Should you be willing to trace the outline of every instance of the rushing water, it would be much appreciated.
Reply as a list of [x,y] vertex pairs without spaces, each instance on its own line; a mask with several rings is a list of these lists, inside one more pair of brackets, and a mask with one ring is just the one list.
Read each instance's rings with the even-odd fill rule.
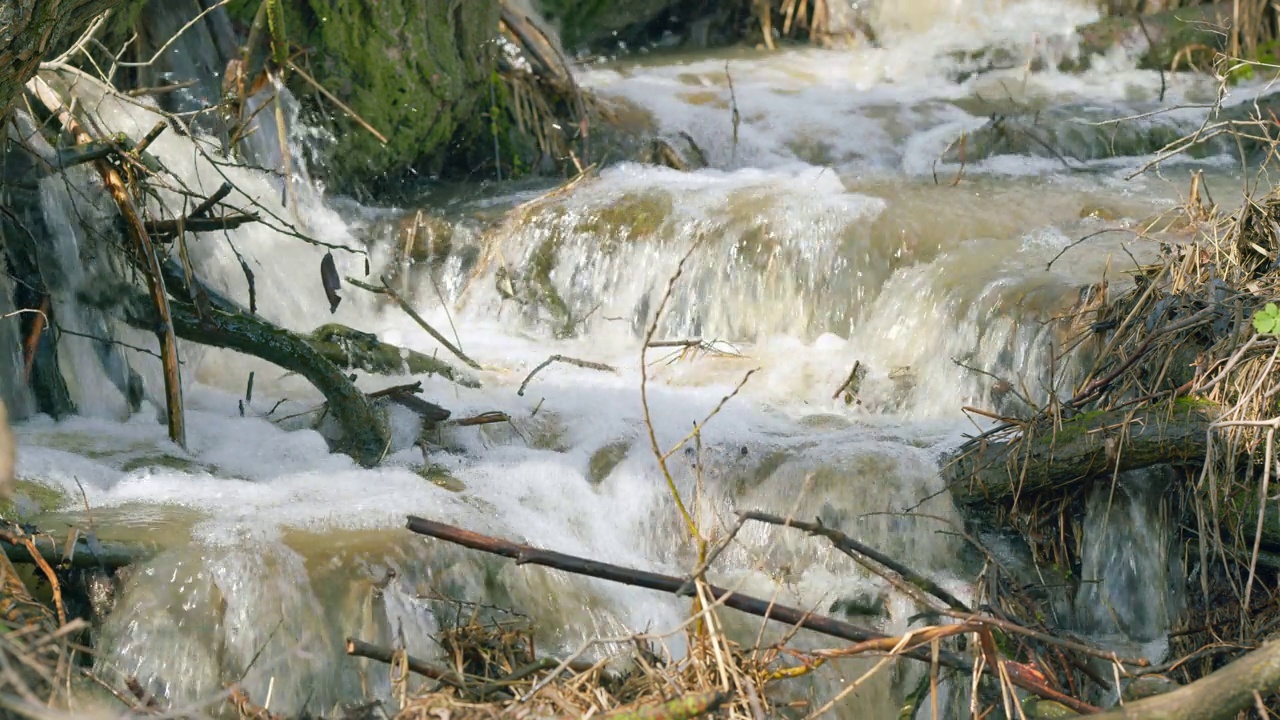
[[[325,242],[371,249],[374,273],[393,272],[434,327],[455,328],[464,349],[486,366],[478,391],[423,377],[426,394],[461,417],[499,409],[511,424],[446,429],[419,450],[414,418],[396,415],[396,441],[381,468],[361,470],[307,426],[319,396],[297,377],[234,353],[184,346],[189,454],[170,444],[153,408],[162,395],[158,361],[126,349],[150,401],[130,415],[125,376],[93,341],[66,336],[63,364],[83,416],[57,423],[36,417],[19,426],[21,477],[62,491],[64,500],[40,522],[95,523],[103,537],[152,540],[165,550],[133,573],[101,636],[103,671],[135,674],[177,702],[194,702],[240,676],[255,699],[271,693],[273,709],[324,708],[361,692],[360,666],[339,650],[347,634],[386,644],[401,631],[414,655],[436,656],[429,634],[454,613],[444,596],[508,607],[534,616],[542,648],[567,653],[587,638],[673,628],[688,604],[653,593],[512,563],[413,537],[402,528],[406,513],[603,561],[680,574],[694,559],[648,443],[640,394],[640,344],[682,256],[691,253],[657,326],[657,337],[716,340],[713,349],[688,358],[650,350],[649,410],[664,450],[686,435],[752,369],[759,370],[702,432],[701,453],[676,452],[671,469],[679,486],[707,528],[724,528],[742,508],[820,517],[967,596],[973,571],[939,521],[892,514],[910,508],[959,522],[936,477],[937,459],[975,428],[960,407],[998,402],[989,379],[961,364],[1022,381],[1034,396],[1046,395],[1053,337],[1042,322],[1072,305],[1082,285],[1119,273],[1154,247],[1125,233],[1100,235],[1047,269],[1048,262],[1078,236],[1153,215],[1179,202],[1191,170],[1204,169],[1222,196],[1235,190],[1230,158],[1167,162],[1160,173],[1126,179],[1147,157],[1100,160],[1068,171],[1055,159],[1012,156],[962,166],[935,162],[950,141],[982,123],[994,103],[1089,104],[1117,115],[1154,108],[1161,80],[1117,54],[1082,77],[1006,70],[955,83],[947,52],[996,42],[1037,52],[1069,52],[1071,29],[1095,11],[1061,2],[882,3],[877,19],[884,48],[629,59],[581,69],[583,85],[640,107],[661,132],[688,132],[705,151],[711,167],[689,173],[624,162],[504,223],[498,213],[539,193],[457,190],[423,210],[442,221],[414,236],[435,249],[434,256],[402,271],[405,211],[352,207],[300,186],[296,207],[281,207],[279,183],[257,171],[221,167],[247,193]],[[251,263],[261,315],[300,331],[339,321],[422,352],[446,354],[398,309],[349,286],[332,316],[317,274],[323,250],[259,225],[192,241],[193,267],[214,286],[244,303],[249,295],[236,250]],[[1119,530],[1097,533],[1084,570],[1115,579],[1080,592],[1076,616],[1079,629],[1151,647],[1173,613],[1159,588],[1177,582],[1160,539],[1159,510],[1136,491],[1130,502],[1093,501]],[[854,618],[900,632],[917,609],[846,559],[800,534],[749,526],[712,570],[716,580],[805,608],[885,598],[885,616]],[[184,138],[165,132],[151,149],[191,187],[208,195],[223,178]],[[911,680],[895,672],[878,676],[840,706],[846,717],[893,717]],[[45,212],[69,268],[86,242],[64,185],[46,180]],[[141,137],[156,119],[141,107],[108,103],[100,106],[109,126]],[[105,320],[66,292],[57,297],[62,321],[92,334]],[[613,365],[613,374],[556,363],[516,392],[530,369],[554,353]],[[1214,96],[1212,79],[1180,77],[1169,88],[1168,104]],[[857,361],[867,371],[855,404],[831,397]],[[851,662],[814,680],[818,695],[865,666]],[[363,277],[362,257],[336,252],[342,274]],[[241,418],[238,404],[252,370],[256,389]],[[360,386],[375,390],[404,380],[362,376]],[[137,346],[154,340],[118,327],[115,334]],[[385,689],[385,672],[374,668],[367,680]],[[754,623],[728,618],[750,640]]]

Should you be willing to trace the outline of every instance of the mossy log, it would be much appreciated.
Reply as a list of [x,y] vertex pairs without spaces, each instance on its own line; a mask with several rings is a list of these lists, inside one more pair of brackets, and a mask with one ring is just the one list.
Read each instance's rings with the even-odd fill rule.
[[975,505],[1063,487],[1078,480],[1162,464],[1196,464],[1205,458],[1208,429],[1219,408],[1211,403],[1180,401],[1138,409],[1085,413],[1062,422],[1058,428],[1035,429],[1031,435],[1007,442],[969,441],[944,466],[943,475],[958,504]]
[[[202,318],[193,305],[172,301],[171,308],[173,325],[178,336],[191,342],[234,350],[262,359],[303,376],[324,395],[331,411],[343,430],[336,450],[350,456],[363,467],[373,467],[380,462],[391,440],[386,420],[373,403],[338,367],[306,339],[254,316],[208,308]],[[155,324],[154,313],[138,302],[125,304],[128,323],[147,330]]]
[[[72,554],[70,568],[102,568],[112,570],[131,565],[152,556],[156,550],[152,547],[114,542],[100,542],[91,546],[84,537],[77,540],[74,554]],[[33,539],[36,549],[44,560],[52,566],[56,566],[63,562],[65,548],[61,547],[50,538],[42,536]],[[13,564],[32,564],[36,562],[29,548],[24,545],[16,545],[0,539],[0,552]]]
[[344,369],[358,369],[377,374],[393,374],[406,373],[420,375],[439,375],[466,387],[480,387],[478,380],[458,370],[445,361],[397,346],[381,342],[376,335],[364,332],[339,324],[334,323],[323,325],[303,340],[329,361]]

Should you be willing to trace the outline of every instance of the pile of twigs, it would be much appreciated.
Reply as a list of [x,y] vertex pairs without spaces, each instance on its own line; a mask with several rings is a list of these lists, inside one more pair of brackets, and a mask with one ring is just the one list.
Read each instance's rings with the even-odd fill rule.
[[[447,670],[434,669],[421,661],[402,661],[403,653],[390,658],[393,691],[401,701],[397,720],[437,718],[548,717],[667,718],[694,717],[718,710],[722,717],[754,718],[752,706],[761,713],[769,707],[759,694],[737,696],[723,689],[725,679],[743,680],[753,689],[765,681],[764,665],[717,633],[689,631],[690,653],[676,661],[664,647],[637,640],[630,664],[621,671],[610,671],[605,660],[564,662],[535,656],[529,627],[475,622],[442,633],[438,638],[452,664]],[[431,683],[416,693],[410,693],[396,662],[413,672],[434,674]]]
[[1171,636],[1172,675],[1184,682],[1210,674],[1243,651],[1259,647],[1280,619],[1280,605],[1274,592],[1280,564],[1273,482],[1276,472],[1275,435],[1280,426],[1280,340],[1267,319],[1267,305],[1280,299],[1280,192],[1246,198],[1238,209],[1227,212],[1201,199],[1196,182],[1183,212],[1192,237],[1159,244],[1155,262],[1135,265],[1119,292],[1102,281],[1072,315],[1056,321],[1071,331],[1058,357],[1065,361],[1053,374],[1059,381],[1042,404],[1019,417],[1007,417],[962,447],[945,472],[959,501],[976,508],[983,499],[995,499],[998,520],[1019,530],[1041,562],[1064,568],[1079,567],[1083,502],[1098,482],[1114,490],[1125,483],[1125,471],[1165,466],[1170,482],[1165,495],[1178,528],[1173,546],[1199,588],[1191,591],[1191,606]]

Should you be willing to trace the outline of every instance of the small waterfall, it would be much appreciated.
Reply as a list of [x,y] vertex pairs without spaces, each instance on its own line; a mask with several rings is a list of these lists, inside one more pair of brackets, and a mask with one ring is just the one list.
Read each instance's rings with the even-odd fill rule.
[[[886,46],[829,55],[790,50],[730,63],[742,126],[732,124],[724,58],[583,70],[584,85],[640,103],[665,130],[688,131],[705,150],[712,168],[685,173],[624,162],[497,221],[498,212],[535,196],[500,187],[495,201],[464,185],[459,200],[423,209],[440,225],[427,258],[397,278],[419,312],[438,328],[455,327],[466,350],[485,364],[483,389],[458,388],[434,377],[410,378],[458,417],[500,410],[510,425],[445,428],[423,448],[396,449],[373,471],[331,454],[319,433],[270,414],[277,400],[301,412],[316,395],[303,382],[233,353],[182,346],[189,392],[190,456],[172,458],[162,427],[147,417],[123,423],[136,371],[153,402],[160,384],[156,359],[89,339],[66,339],[60,360],[84,418],[22,426],[22,474],[77,498],[81,482],[97,523],[163,543],[163,553],[135,569],[102,633],[100,668],[128,672],[176,703],[197,702],[240,676],[254,699],[274,688],[273,711],[320,710],[369,686],[387,696],[386,676],[341,655],[345,635],[390,645],[402,632],[415,656],[439,658],[429,636],[458,616],[458,599],[530,614],[544,652],[566,653],[589,638],[676,627],[689,613],[681,600],[513,563],[408,536],[402,528],[406,512],[558,551],[656,571],[684,574],[696,561],[652,453],[647,428],[670,448],[733,392],[736,396],[701,431],[700,444],[670,457],[674,483],[707,528],[724,528],[738,509],[761,509],[821,518],[969,597],[972,577],[944,523],[962,521],[937,476],[937,458],[969,431],[959,406],[1003,407],[1014,388],[1038,402],[1053,392],[1049,368],[1063,339],[1053,322],[1126,251],[1141,261],[1154,250],[1102,236],[1048,267],[1074,239],[1100,229],[1098,217],[1143,218],[1177,195],[1160,180],[1123,185],[1105,164],[1071,174],[1017,157],[1002,168],[933,169],[950,136],[979,124],[972,88],[941,80],[930,62],[939,35],[982,20],[971,40],[1022,38],[1092,11],[1069,3],[919,2],[874,7]],[[215,164],[201,153],[221,149],[216,126],[191,139],[166,130],[150,148],[194,195],[208,196],[227,179],[237,186],[229,202],[259,208],[269,224],[188,237],[192,265],[209,286],[247,306],[250,290],[241,262],[251,268],[259,314],[299,332],[337,321],[421,352],[440,352],[415,321],[351,287],[331,314],[318,276],[325,249],[305,242],[289,226],[334,246],[339,275],[363,277],[366,247],[375,275],[402,262],[402,213],[328,199],[308,174],[309,146],[322,141],[297,121],[298,103],[283,94],[296,196],[287,208],[279,172]],[[1152,654],[1178,611],[1180,574],[1167,549],[1173,527],[1161,505],[1158,477],[1125,478],[1123,487],[1090,497],[1081,546],[1086,580],[1074,602],[1080,631]],[[900,633],[920,608],[827,546],[786,529],[749,525],[710,571],[715,582]],[[65,328],[151,348],[155,339],[113,324],[76,292],[96,282],[96,239],[84,226],[105,225],[112,209],[84,205],[75,190],[96,180],[83,173],[39,186],[57,314]],[[661,338],[720,340],[718,346],[647,356],[648,418],[638,402],[640,343],[679,261],[696,243],[657,329]],[[1063,77],[1033,78],[1027,95],[1122,104],[1131,94],[1154,93],[1155,77],[1128,75],[1086,91]],[[880,717],[897,710],[918,669],[881,673],[837,711],[843,717]],[[141,138],[160,116],[83,86],[77,90],[110,129]],[[227,55],[217,25],[186,38],[169,73],[204,75]],[[282,164],[272,108],[264,109],[246,153],[269,169]],[[797,697],[822,696],[871,663],[852,661],[795,684]],[[551,365],[518,394],[529,372],[551,354],[608,363],[615,373]],[[869,372],[848,400],[832,396],[857,362]],[[726,613],[729,630],[752,643],[760,623]],[[372,391],[407,380],[361,376],[361,387]],[[248,372],[257,371],[254,400],[239,414]],[[54,517],[83,525],[79,501]],[[173,102],[200,104],[211,90],[204,86]],[[17,359],[0,358],[0,378],[17,372]],[[900,514],[913,506],[944,521]]]
[[1120,474],[1114,483],[1100,480],[1090,493],[1081,530],[1081,585],[1075,601],[1076,621],[1084,633],[1132,654],[1148,657],[1153,663],[1162,661],[1168,649],[1168,633],[1186,601],[1186,570],[1174,549],[1177,527],[1169,506],[1168,489],[1173,486],[1173,471],[1164,465]]
[[110,263],[112,253],[107,238],[90,238],[83,230],[87,227],[111,227],[116,212],[114,206],[90,205],[71,197],[78,187],[87,187],[96,177],[83,167],[81,172],[67,174],[77,185],[69,186],[63,177],[49,177],[41,182],[41,201],[52,246],[41,264],[59,326],[65,332],[59,339],[59,358],[72,400],[80,414],[124,421],[131,412],[130,392],[131,372],[123,350],[111,341],[122,335],[116,323],[106,317],[102,310],[88,307],[81,302],[79,294],[93,283],[86,268],[96,268],[92,272],[97,282],[109,281],[110,276],[123,269],[122,263]]

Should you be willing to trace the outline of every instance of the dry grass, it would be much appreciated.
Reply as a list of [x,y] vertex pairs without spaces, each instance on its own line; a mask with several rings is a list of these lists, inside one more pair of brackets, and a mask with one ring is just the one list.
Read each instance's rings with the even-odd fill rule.
[[[672,718],[691,717],[715,710],[721,718],[754,718],[769,709],[765,696],[759,690],[768,681],[767,662],[735,645],[718,632],[682,630],[690,650],[680,659],[675,659],[661,636],[644,635],[599,642],[606,645],[624,645],[624,653],[592,662],[581,661],[557,663],[536,659],[529,629],[474,623],[443,633],[439,639],[451,661],[451,669],[469,680],[465,687],[429,687],[405,699],[396,719],[405,720],[448,717],[454,720],[555,717]],[[719,627],[713,612],[705,614],[705,627]],[[398,681],[393,668],[393,688]]]

